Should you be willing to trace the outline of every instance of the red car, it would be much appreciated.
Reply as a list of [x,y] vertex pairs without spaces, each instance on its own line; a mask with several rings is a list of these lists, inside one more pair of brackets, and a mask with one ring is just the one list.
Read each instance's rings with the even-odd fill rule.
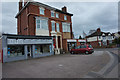
[[81,53],[92,54],[94,51],[92,46],[90,45],[82,45],[78,46],[73,49],[71,49],[70,53],[72,54],[77,53]]

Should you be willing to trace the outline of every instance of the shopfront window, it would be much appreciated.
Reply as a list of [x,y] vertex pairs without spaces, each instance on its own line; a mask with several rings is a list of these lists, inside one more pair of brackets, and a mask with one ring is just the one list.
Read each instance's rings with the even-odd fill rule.
[[16,46],[8,46],[8,51],[7,55],[10,57],[23,56],[24,54],[24,46],[20,45]]
[[50,53],[51,51],[51,45],[36,45],[35,48],[35,54],[41,54]]

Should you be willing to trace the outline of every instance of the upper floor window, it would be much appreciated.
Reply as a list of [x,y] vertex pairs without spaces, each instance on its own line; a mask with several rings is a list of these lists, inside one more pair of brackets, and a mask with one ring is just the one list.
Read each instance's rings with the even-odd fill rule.
[[60,32],[59,23],[56,23],[57,32]]
[[51,12],[51,17],[55,17],[54,13],[56,12],[52,11]]
[[56,14],[56,18],[59,18],[59,14],[57,12]]
[[36,19],[36,27],[37,29],[41,29],[48,30],[48,20],[46,19]]
[[44,15],[44,13],[45,9],[40,7],[40,14]]
[[55,22],[53,21],[51,21],[52,27],[52,31],[55,31]]
[[67,16],[65,14],[64,16],[64,20],[67,20]]
[[62,24],[63,30],[63,32],[70,32],[70,24],[68,23],[64,23]]

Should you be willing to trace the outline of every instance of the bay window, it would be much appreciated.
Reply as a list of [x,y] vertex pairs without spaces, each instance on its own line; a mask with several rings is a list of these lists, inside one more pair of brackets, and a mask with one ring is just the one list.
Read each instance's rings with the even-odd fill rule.
[[63,32],[70,32],[70,23],[64,23],[62,24]]
[[47,19],[37,18],[36,19],[36,29],[41,29],[48,30],[48,20]]

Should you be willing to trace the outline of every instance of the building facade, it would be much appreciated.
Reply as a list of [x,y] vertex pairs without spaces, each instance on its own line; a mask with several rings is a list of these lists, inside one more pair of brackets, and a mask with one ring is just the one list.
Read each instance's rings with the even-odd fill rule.
[[29,0],[28,1],[24,1],[20,0],[19,5],[19,11],[17,15],[16,15],[18,26],[18,30],[17,28],[18,35],[32,35],[49,36],[53,36],[54,38],[54,44],[55,52],[56,54],[60,54],[61,49],[62,50],[66,50],[66,47],[64,47],[64,43],[66,42],[63,42],[67,39],[71,39],[73,38],[72,31],[72,22],[71,17],[74,15],[67,12],[67,7],[64,6],[62,9],[62,10],[57,9],[42,3],[38,2],[29,2]]
[[91,34],[87,36],[86,35],[86,39],[87,43],[89,43],[94,47],[96,48],[97,47],[107,46],[111,44],[112,44],[112,43],[115,38],[113,33],[107,32],[102,32],[100,28],[99,27],[96,31]]
[[21,35],[15,35],[7,34],[3,34],[2,37],[2,62],[8,62],[22,60],[34,58],[38,58],[41,57],[54,55],[53,40],[53,38],[49,36],[31,36],[25,35],[27,36],[23,35],[25,36]]

